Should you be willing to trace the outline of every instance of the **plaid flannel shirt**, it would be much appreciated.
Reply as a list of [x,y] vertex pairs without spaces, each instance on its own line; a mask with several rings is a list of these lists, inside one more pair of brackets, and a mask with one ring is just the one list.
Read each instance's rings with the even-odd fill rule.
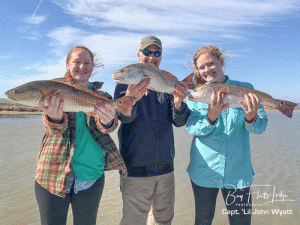
[[[43,112],[43,124],[45,127],[46,131],[39,150],[37,162],[37,168],[35,178],[39,184],[53,194],[64,198],[66,194],[67,177],[72,169],[72,157],[74,153],[74,145],[76,129],[76,112],[63,113],[63,122],[60,124],[50,122],[47,115]],[[85,113],[86,125],[96,143],[104,150],[107,152],[106,159],[105,170],[121,170],[123,174],[127,175],[127,169],[118,149],[108,133],[109,133],[116,129],[118,124],[117,115],[114,119],[114,122],[111,128],[107,129],[101,124],[100,119],[91,116]],[[108,98],[112,97],[107,93],[96,90],[103,85],[98,82],[95,89],[91,89],[100,95]],[[68,80],[61,78],[58,81],[68,83]]]

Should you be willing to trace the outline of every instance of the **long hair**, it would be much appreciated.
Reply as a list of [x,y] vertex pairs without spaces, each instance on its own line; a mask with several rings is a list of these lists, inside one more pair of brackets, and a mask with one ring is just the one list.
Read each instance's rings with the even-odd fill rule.
[[[89,54],[91,57],[93,65],[93,68],[98,67],[103,67],[103,64],[99,58],[99,60],[95,60],[95,54],[89,49],[87,47],[78,45],[79,46],[74,46],[69,52],[66,59],[66,64],[68,64],[70,60],[72,53],[79,50],[86,50]],[[68,79],[71,84],[74,84],[75,82],[69,71],[67,70],[65,73],[64,77]]]
[[214,56],[219,60],[221,61],[221,64],[223,67],[225,59],[226,58],[224,53],[218,48],[214,46],[210,45],[208,45],[198,49],[198,51],[194,54],[193,59],[193,64],[192,62],[195,72],[195,81],[196,85],[200,84],[204,84],[206,81],[200,76],[199,71],[196,65],[196,62],[200,56],[200,55],[208,53]]

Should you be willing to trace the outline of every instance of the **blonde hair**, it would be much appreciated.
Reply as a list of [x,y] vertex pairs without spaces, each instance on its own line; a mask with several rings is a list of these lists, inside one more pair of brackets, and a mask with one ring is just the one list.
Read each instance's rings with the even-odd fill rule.
[[194,54],[193,58],[193,62],[192,64],[194,68],[195,72],[195,77],[196,85],[205,83],[205,82],[201,77],[199,74],[198,67],[197,69],[196,62],[200,56],[200,55],[208,53],[214,56],[219,60],[220,60],[222,67],[224,64],[224,62],[226,57],[225,55],[219,48],[212,45],[208,45],[198,49],[198,51]]
[[[72,47],[67,56],[66,60],[66,64],[68,64],[70,60],[72,53],[79,50],[84,50],[88,52],[91,57],[93,65],[93,68],[98,67],[102,67],[104,66],[102,62],[101,57],[100,58],[96,58],[96,54],[95,54],[89,49],[87,47],[78,45],[79,46],[76,46]],[[67,70],[64,76],[66,78],[70,81],[71,84],[74,84],[74,82],[73,78],[68,70]]]

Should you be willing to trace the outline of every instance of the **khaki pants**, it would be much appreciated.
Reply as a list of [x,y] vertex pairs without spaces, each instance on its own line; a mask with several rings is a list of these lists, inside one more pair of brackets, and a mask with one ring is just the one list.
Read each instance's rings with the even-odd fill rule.
[[174,172],[165,175],[150,177],[125,177],[125,178],[121,176],[120,183],[123,201],[123,217],[119,225],[145,225],[147,221],[148,214],[152,204],[153,216],[153,220],[151,223],[149,218],[148,220],[148,224],[167,225],[171,224],[174,214],[175,191],[174,176]]

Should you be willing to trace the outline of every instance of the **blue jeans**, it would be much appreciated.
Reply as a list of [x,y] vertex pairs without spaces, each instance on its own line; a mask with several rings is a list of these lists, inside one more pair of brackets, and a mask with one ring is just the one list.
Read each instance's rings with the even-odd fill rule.
[[[242,189],[221,189],[224,201],[226,205],[227,210],[223,209],[221,213],[225,213],[228,214],[229,221],[230,225],[251,225],[251,220],[252,200],[250,192],[250,187]],[[191,181],[194,195],[195,203],[195,225],[208,225],[212,224],[215,212],[216,201],[219,189],[220,188],[209,188],[198,186]]]
[[35,182],[35,193],[40,213],[41,223],[43,225],[62,225],[66,224],[69,205],[71,204],[72,208],[73,216],[73,224],[77,225],[88,224],[96,224],[97,213],[104,185],[105,180],[104,175],[96,181],[91,187],[85,190],[80,191],[76,195],[71,187],[71,193],[66,194],[65,198],[60,197],[53,194]]

